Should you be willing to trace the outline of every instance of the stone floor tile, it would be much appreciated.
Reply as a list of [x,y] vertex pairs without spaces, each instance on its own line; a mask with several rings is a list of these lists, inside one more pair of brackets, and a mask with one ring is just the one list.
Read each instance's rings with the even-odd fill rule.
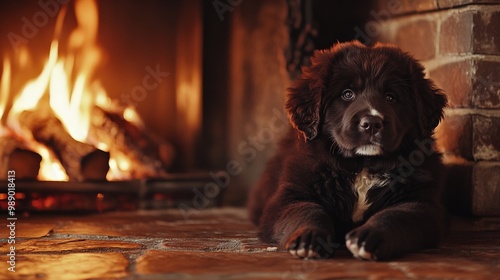
[[384,275],[403,278],[405,274],[396,268],[392,268],[386,264],[363,262],[356,260],[349,256],[336,260],[321,260],[317,261],[307,260],[301,260],[293,257],[286,252],[244,253],[216,252],[212,253],[204,252],[195,253],[158,251],[152,250],[137,260],[136,272],[142,274],[163,275],[167,276],[176,274],[185,276],[189,275],[195,278],[201,275],[219,277],[252,278],[259,279],[264,278],[287,279],[314,279],[315,275],[319,276],[325,273],[330,277],[360,277],[368,275]]
[[39,254],[18,256],[16,263],[16,272],[10,272],[6,270],[0,271],[0,279],[20,280],[21,279],[50,279],[65,280],[94,279],[119,279],[127,276],[128,261],[122,254],[116,253],[100,253],[96,254],[90,253],[74,253],[76,254],[55,255]]
[[53,231],[56,234],[81,235],[89,235],[112,236],[120,236],[120,228],[126,227],[128,226],[124,224],[120,225],[110,224],[105,222],[101,223],[97,222],[85,222],[76,221],[70,222],[65,223]]
[[276,248],[274,244],[267,244],[263,243],[256,237],[252,238],[242,238],[238,239],[224,238],[169,238],[162,243],[166,250],[175,251],[191,251],[214,252],[262,252],[267,251],[273,248]]
[[428,279],[494,279],[500,275],[500,266],[495,267],[484,262],[478,262],[477,260],[443,255],[435,255],[419,253],[404,257],[396,261],[390,262],[391,266],[395,267],[405,272],[407,276],[419,279],[427,278]]
[[106,214],[95,217],[87,217],[64,223],[53,231],[54,233],[61,234],[82,234],[99,235],[121,237],[119,236],[153,238],[252,238],[256,236],[256,227],[251,224],[246,218],[246,213],[244,209],[228,208],[224,211],[206,210],[207,213],[201,212],[191,215],[189,219],[185,220],[178,209],[163,211],[161,215],[156,211],[147,216],[147,212],[140,212],[135,215],[129,213],[117,214]]
[[[118,241],[89,240],[81,239],[28,239],[30,240],[17,241],[15,245],[17,254],[44,253],[80,252],[86,252],[93,251],[100,252],[114,250],[128,250],[139,249],[143,247],[141,244]],[[7,253],[10,247],[9,243],[0,245],[0,254]]]
[[250,238],[256,236],[255,226],[245,223],[235,223],[235,224],[211,222],[201,223],[167,222],[160,220],[146,222],[108,223],[106,219],[101,222],[71,222],[63,225],[54,230],[54,233],[59,234],[94,235],[122,237],[163,238],[199,238],[210,237],[233,238]]
[[327,260],[301,260],[294,258],[285,252],[249,253],[241,253],[219,252],[215,253],[201,252],[197,253],[156,251],[150,251],[137,260],[136,273],[150,275],[161,275],[168,277],[175,275],[181,275],[186,278],[211,277],[227,277],[237,279],[262,279],[266,278],[285,279],[320,279],[347,278],[352,279],[369,277],[371,279],[493,279],[500,273],[500,269],[465,259],[424,254],[417,254],[405,257],[397,261],[385,262],[374,262],[362,261],[355,259],[346,250],[339,250],[335,258]]
[[187,211],[181,208],[177,208],[162,210],[146,210],[123,212],[111,212],[94,215],[90,215],[71,218],[71,221],[77,220],[84,222],[95,222],[97,218],[107,220],[114,224],[126,222],[149,222],[159,220],[166,222],[187,223],[191,223],[222,222],[244,223],[248,223],[247,212],[245,208],[236,208],[226,207],[224,208],[211,208],[200,210],[193,210]]
[[[41,237],[45,236],[51,232],[57,225],[56,223],[50,223],[30,222],[29,220],[19,219],[15,222],[15,232],[16,238],[34,238]],[[5,227],[8,224],[6,220],[2,219],[5,222],[1,224],[0,229],[0,238],[5,238],[9,236],[9,228]]]

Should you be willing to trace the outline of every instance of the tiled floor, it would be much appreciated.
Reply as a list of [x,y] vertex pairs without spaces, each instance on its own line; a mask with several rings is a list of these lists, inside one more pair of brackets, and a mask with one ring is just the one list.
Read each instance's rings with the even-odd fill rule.
[[184,213],[177,210],[112,213],[78,216],[49,215],[26,217],[19,217],[16,226],[16,272],[8,272],[7,255],[11,249],[5,237],[9,235],[6,226],[0,226],[1,258],[0,279],[193,279],[371,279],[500,279],[500,228],[496,219],[476,222],[475,230],[464,231],[467,226],[461,225],[462,230],[453,232],[441,248],[424,251],[392,261],[379,263],[355,260],[347,250],[339,250],[333,259],[317,261],[296,259],[287,253],[273,248],[273,244],[264,244],[258,241],[254,227],[246,220],[245,209],[223,208]]

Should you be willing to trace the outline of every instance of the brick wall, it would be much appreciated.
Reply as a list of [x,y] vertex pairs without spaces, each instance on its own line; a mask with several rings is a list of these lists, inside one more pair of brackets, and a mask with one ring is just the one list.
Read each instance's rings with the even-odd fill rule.
[[359,31],[357,37],[366,43],[376,40],[394,43],[411,53],[426,66],[429,77],[446,92],[449,99],[449,106],[446,110],[446,117],[437,130],[438,145],[445,155],[445,160],[449,168],[447,184],[447,198],[454,212],[469,213],[482,216],[500,215],[500,0],[376,0],[370,19]]

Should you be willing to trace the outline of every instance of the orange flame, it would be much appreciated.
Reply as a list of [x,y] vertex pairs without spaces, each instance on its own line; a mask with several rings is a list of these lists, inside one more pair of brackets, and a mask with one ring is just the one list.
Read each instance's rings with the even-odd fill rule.
[[10,80],[11,72],[10,61],[7,57],[4,61],[3,66],[3,70],[2,75],[0,79],[0,136],[4,135],[6,132],[5,133],[5,128],[3,127],[2,122],[3,115],[6,109],[9,91],[10,91]]
[[[53,39],[47,61],[38,77],[26,83],[24,87],[14,97],[14,101],[7,116],[7,127],[28,142],[30,148],[42,155],[42,160],[38,180],[69,180],[64,169],[51,151],[34,140],[31,132],[26,130],[18,121],[19,117],[23,111],[34,110],[48,93],[48,102],[56,117],[60,120],[71,137],[80,142],[90,142],[88,135],[90,127],[92,111],[95,106],[111,106],[106,92],[99,81],[93,78],[93,74],[101,59],[101,51],[96,43],[98,28],[98,8],[95,0],[76,0],[74,6],[77,26],[70,34],[68,41],[68,54],[60,55],[59,46],[60,39],[67,7],[63,6],[58,16]],[[3,70],[0,89],[0,121],[3,115],[7,110],[7,101],[12,90],[11,85],[11,67],[9,58],[3,61]],[[110,160],[110,169],[108,179],[121,178],[119,170],[130,169],[130,164],[126,156],[118,155]],[[134,123],[141,123],[137,114],[132,108],[127,108],[124,113],[124,117]],[[27,52],[22,51],[17,53],[16,61],[25,62],[27,57]],[[89,143],[105,151],[110,149],[103,143]],[[0,122],[0,137],[5,129]]]

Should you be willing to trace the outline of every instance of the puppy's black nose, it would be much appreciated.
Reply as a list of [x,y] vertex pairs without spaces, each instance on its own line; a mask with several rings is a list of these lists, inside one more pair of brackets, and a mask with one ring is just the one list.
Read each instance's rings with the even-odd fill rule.
[[360,130],[364,132],[369,133],[373,135],[380,131],[383,127],[383,123],[381,118],[376,116],[365,116],[361,118],[359,125]]

